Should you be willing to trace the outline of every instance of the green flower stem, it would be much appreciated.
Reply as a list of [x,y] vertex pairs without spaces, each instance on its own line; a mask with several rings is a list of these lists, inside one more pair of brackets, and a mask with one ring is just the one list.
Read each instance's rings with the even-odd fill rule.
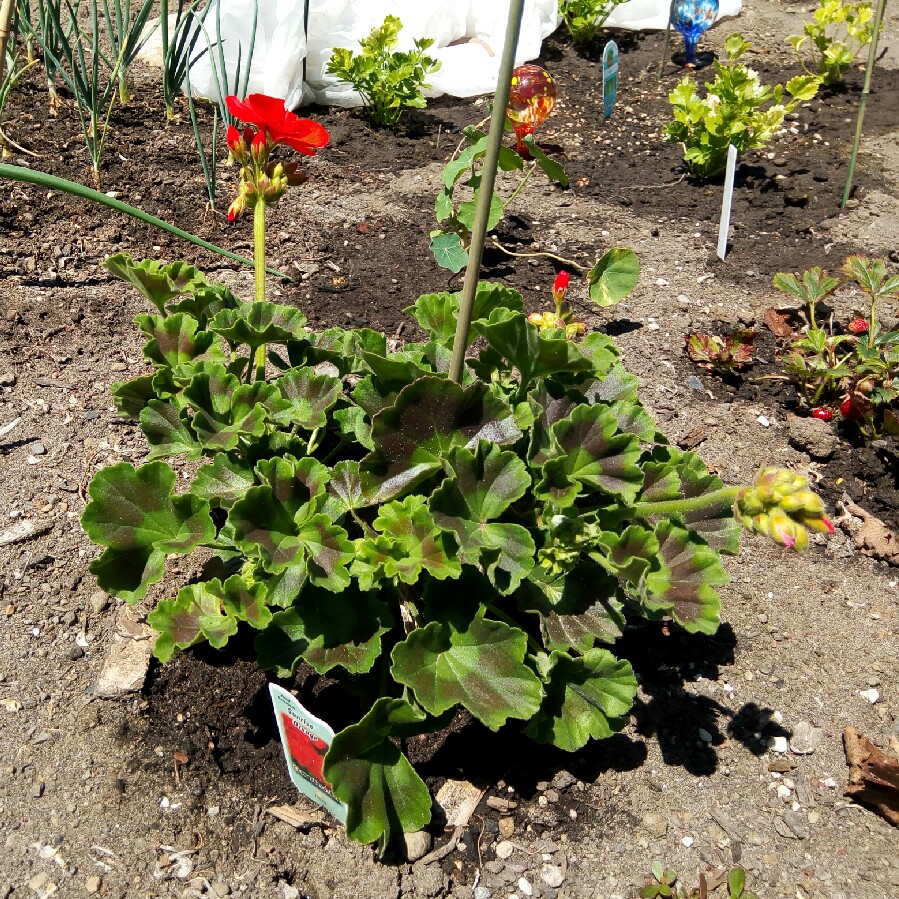
[[[255,301],[259,303],[265,302],[266,297],[265,274],[265,200],[259,195],[254,206],[254,259],[255,281]],[[256,348],[255,359],[255,381],[265,380],[265,344]]]
[[628,511],[639,517],[678,515],[702,510],[725,503],[733,503],[744,488],[740,485],[722,488],[700,496],[676,500],[635,503]]
[[[11,164],[0,164],[0,177],[31,184],[48,189],[61,191],[109,207],[192,243],[214,253],[251,266],[254,261],[213,244],[145,212],[98,191],[65,179]],[[290,277],[275,270],[269,270],[274,276],[290,281]]]

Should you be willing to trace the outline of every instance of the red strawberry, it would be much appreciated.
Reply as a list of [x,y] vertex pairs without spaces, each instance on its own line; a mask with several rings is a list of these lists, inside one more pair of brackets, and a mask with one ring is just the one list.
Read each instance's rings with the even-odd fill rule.
[[830,422],[833,418],[833,414],[831,410],[823,407],[818,407],[811,410],[811,416],[825,422]]
[[857,317],[849,322],[847,325],[847,330],[853,334],[861,334],[867,332],[869,327],[868,321],[862,317]]
[[853,402],[851,397],[847,397],[842,402],[840,406],[840,411],[843,418],[849,421],[853,421],[858,419],[862,416],[860,412]]

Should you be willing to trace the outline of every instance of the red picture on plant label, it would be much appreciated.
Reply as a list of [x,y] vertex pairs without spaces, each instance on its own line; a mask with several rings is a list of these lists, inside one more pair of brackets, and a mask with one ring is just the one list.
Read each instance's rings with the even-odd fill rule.
[[313,777],[320,782],[330,787],[323,775],[323,765],[324,757],[328,749],[328,743],[320,738],[312,736],[297,727],[289,714],[281,712],[281,717],[290,756]]

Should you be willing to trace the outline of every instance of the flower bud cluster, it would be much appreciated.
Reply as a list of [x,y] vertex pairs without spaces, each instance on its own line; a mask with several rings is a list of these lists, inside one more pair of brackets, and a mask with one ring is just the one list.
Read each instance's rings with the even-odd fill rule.
[[824,505],[820,497],[808,488],[808,478],[791,470],[775,467],[762,469],[753,484],[741,490],[734,504],[734,516],[748,530],[766,535],[781,545],[798,550],[806,548],[809,542],[808,530],[832,534],[835,528],[825,514]]
[[528,320],[540,330],[546,330],[563,329],[567,339],[572,339],[586,332],[586,327],[584,323],[574,321],[570,307],[564,298],[568,288],[570,279],[568,272],[562,271],[556,277],[553,287],[553,298],[555,305],[555,312],[533,313],[528,316]]

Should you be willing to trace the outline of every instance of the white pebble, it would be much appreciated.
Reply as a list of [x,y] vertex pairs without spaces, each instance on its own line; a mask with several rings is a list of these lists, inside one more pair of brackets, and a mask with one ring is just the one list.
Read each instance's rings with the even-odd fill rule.
[[786,737],[782,736],[774,736],[768,742],[768,747],[773,751],[777,753],[786,753],[788,750],[788,741]]
[[681,842],[684,847],[689,848],[694,845],[694,837],[690,836],[683,837]]
[[859,692],[860,697],[866,700],[872,704],[875,704],[878,700],[880,696],[879,691],[873,688],[871,688]]
[[758,423],[767,428],[770,426],[770,422],[768,418],[764,415],[760,415],[757,419]]

